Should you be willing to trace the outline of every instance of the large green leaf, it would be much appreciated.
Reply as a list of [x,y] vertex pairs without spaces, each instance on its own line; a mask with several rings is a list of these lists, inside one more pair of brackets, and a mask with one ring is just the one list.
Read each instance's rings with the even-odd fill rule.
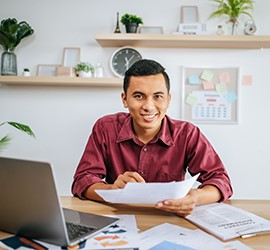
[[23,21],[19,23],[17,21],[15,18],[11,19],[12,18],[7,18],[9,19],[2,20],[0,24],[0,43],[4,48],[4,50],[12,50],[20,43],[22,39],[33,34],[35,32],[27,22]]

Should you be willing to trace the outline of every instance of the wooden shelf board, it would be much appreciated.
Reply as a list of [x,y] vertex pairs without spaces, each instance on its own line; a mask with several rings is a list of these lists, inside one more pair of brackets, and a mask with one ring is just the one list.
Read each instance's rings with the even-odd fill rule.
[[66,77],[62,76],[56,77],[45,77],[33,76],[29,77],[19,76],[0,76],[0,84],[5,85],[21,85],[44,86],[63,86],[86,87],[122,87],[122,83],[123,79],[119,78],[90,78],[70,77]]
[[113,47],[132,46],[136,47],[159,48],[216,48],[237,49],[253,49],[270,48],[270,36],[249,36],[245,35],[239,36],[224,35],[220,36],[216,35],[191,35],[169,34],[130,34],[122,33],[120,34],[96,34],[95,38],[98,43],[103,47]]

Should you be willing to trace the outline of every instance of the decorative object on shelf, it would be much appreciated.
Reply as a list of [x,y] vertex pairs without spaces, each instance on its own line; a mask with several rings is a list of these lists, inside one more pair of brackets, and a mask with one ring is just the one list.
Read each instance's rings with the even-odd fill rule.
[[198,7],[196,6],[181,6],[181,19],[180,17],[181,23],[197,23],[199,22],[199,18]]
[[97,62],[97,63],[95,67],[94,73],[94,77],[100,78],[104,76],[104,71],[103,67],[100,62]]
[[230,25],[231,26],[231,30],[230,34],[233,35],[235,34],[237,26],[239,25],[238,20],[239,16],[242,14],[248,15],[253,21],[253,19],[252,15],[247,11],[253,10],[253,5],[254,1],[252,0],[212,0],[219,4],[218,9],[211,14],[209,18],[217,17],[225,15],[229,17],[229,20],[227,21]]
[[143,22],[142,18],[135,15],[126,13],[121,18],[121,20],[120,20],[123,25],[125,25],[127,34],[128,33],[137,33],[137,29],[139,25],[139,24],[143,24]]
[[23,21],[18,23],[18,22],[14,17],[13,19],[9,18],[8,19],[2,20],[0,26],[0,43],[3,47],[4,51],[2,54],[1,59],[1,75],[17,75],[17,58],[15,52],[14,54],[14,49],[18,46],[22,39],[33,34],[35,32],[34,31],[27,22]]
[[257,28],[253,20],[248,20],[245,24],[244,30],[244,34],[247,35],[254,35],[257,30]]
[[181,6],[181,12],[180,16],[181,16],[179,25],[178,26],[177,32],[172,33],[175,34],[194,35],[201,34],[206,34],[206,24],[204,23],[200,23],[199,20],[199,14],[198,7],[196,6]]
[[[0,125],[1,126],[5,124],[7,124],[23,132],[24,132],[29,135],[35,137],[35,135],[34,133],[28,125],[23,124],[15,122],[2,122]],[[7,145],[11,140],[11,138],[7,135],[0,139],[0,151],[7,146]]]
[[23,76],[30,76],[30,72],[29,68],[24,68],[23,71]]
[[218,25],[216,33],[218,35],[224,35],[225,33],[223,29],[223,26],[222,25]]
[[76,65],[75,70],[76,74],[80,75],[78,76],[81,77],[92,77],[94,72],[94,68],[90,63],[86,62],[80,62],[80,63]]
[[75,67],[80,61],[80,48],[67,48],[67,47],[63,49],[63,55],[62,62],[62,66],[67,67]]
[[140,26],[138,29],[138,33],[145,34],[162,34],[164,33],[163,28],[164,27],[158,26]]
[[75,71],[75,67],[71,67],[57,66],[56,69],[56,76],[67,76],[74,77],[76,76]]
[[38,64],[37,67],[37,74],[35,75],[40,76],[56,76],[56,70],[59,65],[43,64]]
[[126,71],[127,70],[128,70],[131,65],[139,60],[143,59],[142,58],[141,54],[135,49],[131,47],[125,46],[127,47],[122,47],[116,50],[112,55],[110,59],[110,66],[112,71],[115,76],[119,77],[123,77]]
[[117,16],[116,27],[114,31],[114,33],[121,33],[119,22],[119,12],[117,12]]

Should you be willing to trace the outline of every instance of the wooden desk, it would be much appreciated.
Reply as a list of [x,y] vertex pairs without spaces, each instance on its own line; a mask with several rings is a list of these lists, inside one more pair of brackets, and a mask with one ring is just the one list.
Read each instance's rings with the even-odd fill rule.
[[[77,198],[71,197],[61,197],[62,206],[67,208],[71,208],[78,211],[94,213],[103,215],[110,214],[114,215],[121,214],[135,214],[138,228],[142,231],[146,230],[165,222],[181,226],[186,228],[193,229],[198,228],[183,218],[162,211],[154,208],[153,206],[143,205],[128,205],[122,204],[112,205],[95,202],[87,200],[81,200]],[[270,200],[265,201],[259,200],[231,200],[226,203],[241,208],[270,220]],[[244,239],[238,238],[241,242],[255,250],[263,250],[270,249],[270,234],[266,234],[264,235],[260,235]],[[9,235],[5,233],[0,232],[0,238]]]

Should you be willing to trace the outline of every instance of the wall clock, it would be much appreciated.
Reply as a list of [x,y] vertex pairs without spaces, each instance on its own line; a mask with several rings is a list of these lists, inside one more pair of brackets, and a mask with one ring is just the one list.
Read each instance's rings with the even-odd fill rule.
[[124,77],[124,75],[127,69],[133,64],[139,60],[143,59],[142,58],[141,54],[135,49],[134,48],[125,46],[118,49],[112,54],[110,61],[110,66],[112,71],[115,76],[120,77]]

